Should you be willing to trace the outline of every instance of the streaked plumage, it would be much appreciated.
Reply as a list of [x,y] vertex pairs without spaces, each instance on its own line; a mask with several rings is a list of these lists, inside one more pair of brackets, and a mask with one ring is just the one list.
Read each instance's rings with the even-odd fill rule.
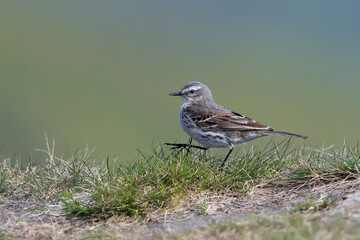
[[259,123],[245,116],[229,110],[226,108],[215,103],[210,90],[207,86],[199,82],[190,82],[183,87],[180,91],[169,94],[175,96],[180,96],[184,99],[184,103],[180,109],[179,118],[180,123],[183,129],[187,134],[206,148],[221,148],[226,147],[230,149],[221,166],[221,169],[233,149],[234,145],[238,145],[243,144],[258,137],[270,135],[292,137],[306,139],[306,136],[284,132],[275,131],[270,127]]

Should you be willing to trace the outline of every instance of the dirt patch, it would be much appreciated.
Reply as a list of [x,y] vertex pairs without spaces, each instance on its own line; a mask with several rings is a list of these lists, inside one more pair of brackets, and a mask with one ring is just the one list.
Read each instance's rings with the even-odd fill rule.
[[[104,220],[93,218],[82,218],[67,214],[63,209],[62,203],[49,204],[45,207],[40,201],[26,194],[14,194],[10,196],[3,195],[0,207],[0,238],[45,239],[78,239],[94,237],[107,238],[117,237],[128,238],[159,238],[165,233],[182,233],[195,228],[231,219],[246,219],[249,214],[263,214],[268,215],[294,211],[297,205],[306,203],[312,197],[317,200],[328,199],[337,199],[330,205],[324,207],[320,210],[331,214],[347,211],[357,216],[360,205],[360,179],[332,182],[312,181],[301,184],[288,180],[265,182],[256,186],[247,194],[228,191],[216,194],[209,192],[193,195],[192,194],[181,200],[176,209],[169,209],[164,212],[155,212],[140,220],[116,217]],[[312,206],[302,211],[313,211]]]

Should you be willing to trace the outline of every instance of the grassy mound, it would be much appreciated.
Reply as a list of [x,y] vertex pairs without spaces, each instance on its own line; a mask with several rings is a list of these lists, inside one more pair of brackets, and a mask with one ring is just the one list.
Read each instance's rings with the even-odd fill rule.
[[274,179],[286,179],[299,182],[312,181],[334,181],[359,177],[360,157],[360,146],[349,148],[345,147],[339,150],[322,150],[303,148],[295,148],[289,140],[276,144],[272,141],[264,148],[254,148],[243,154],[234,154],[230,159],[224,172],[218,170],[222,157],[214,157],[199,150],[191,151],[185,150],[170,150],[161,146],[151,154],[139,154],[139,158],[135,163],[125,165],[117,163],[116,159],[108,159],[102,163],[93,159],[88,151],[80,151],[71,156],[65,157],[56,157],[54,151],[54,146],[47,145],[46,153],[47,157],[45,163],[37,166],[30,164],[23,168],[8,159],[2,162],[0,168],[0,193],[7,195],[20,191],[35,197],[46,206],[61,201],[66,211],[78,215],[97,215],[105,218],[117,215],[128,217],[144,217],[153,212],[177,208],[180,202],[187,201],[188,196],[205,192],[212,193],[230,192],[236,194],[246,194],[255,185],[261,183],[271,184]]

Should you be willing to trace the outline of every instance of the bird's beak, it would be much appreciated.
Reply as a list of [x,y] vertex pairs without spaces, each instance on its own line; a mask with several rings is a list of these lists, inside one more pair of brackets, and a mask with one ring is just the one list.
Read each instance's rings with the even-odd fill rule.
[[174,92],[169,94],[171,96],[182,96],[183,95],[179,90],[178,92]]

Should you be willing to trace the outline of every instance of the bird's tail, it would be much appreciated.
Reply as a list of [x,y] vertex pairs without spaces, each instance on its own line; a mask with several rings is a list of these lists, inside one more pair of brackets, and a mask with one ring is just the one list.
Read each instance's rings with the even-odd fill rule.
[[291,137],[305,139],[309,137],[297,134],[290,133],[286,132],[278,131],[270,131],[263,133],[266,135],[276,136]]

